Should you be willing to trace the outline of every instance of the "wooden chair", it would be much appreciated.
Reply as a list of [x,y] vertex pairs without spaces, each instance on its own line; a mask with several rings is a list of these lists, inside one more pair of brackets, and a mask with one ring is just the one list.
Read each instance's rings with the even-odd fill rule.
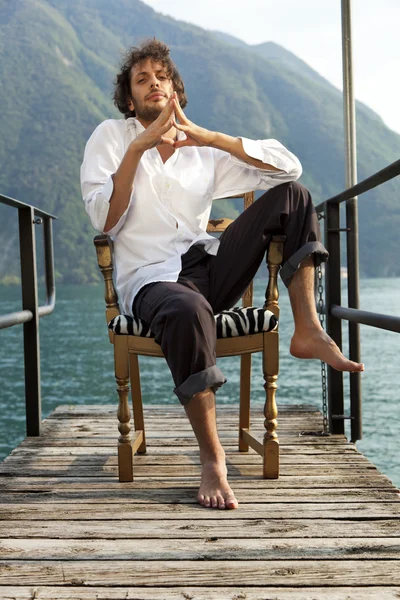
[[[241,355],[240,386],[239,432],[239,451],[246,452],[250,445],[263,459],[263,477],[271,479],[279,478],[279,443],[276,431],[277,423],[277,408],[275,398],[279,366],[278,358],[279,344],[277,327],[272,331],[241,336],[218,339],[216,349],[217,357]],[[119,480],[125,482],[133,480],[133,456],[136,452],[140,454],[146,452],[146,443],[138,355],[164,357],[160,346],[151,338],[134,335],[117,335],[109,329],[110,342],[114,345],[115,373],[119,403],[117,414],[119,422],[118,458]],[[250,431],[250,404],[251,354],[255,352],[262,352],[266,397],[264,412],[265,419],[264,423],[265,431],[263,441],[258,440]],[[94,238],[99,266],[104,277],[105,286],[106,318],[107,324],[120,314],[117,295],[113,283],[113,252],[111,240],[105,235],[99,235]],[[284,236],[274,236],[270,244],[267,259],[269,279],[266,291],[264,308],[270,310],[278,320],[279,316],[277,276],[282,264]],[[209,220],[208,232],[223,232],[233,220],[225,219]],[[243,307],[252,306],[253,296],[253,282],[243,295]],[[129,405],[129,382],[132,390],[132,402],[135,433],[131,435],[131,415]],[[254,202],[254,192],[234,197],[244,197],[244,209]]]

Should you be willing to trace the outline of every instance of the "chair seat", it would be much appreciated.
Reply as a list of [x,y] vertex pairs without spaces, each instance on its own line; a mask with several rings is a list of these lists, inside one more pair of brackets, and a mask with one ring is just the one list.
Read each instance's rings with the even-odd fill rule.
[[[225,311],[215,315],[216,329],[218,339],[250,335],[253,334],[272,331],[276,328],[278,323],[277,319],[273,313],[267,309],[254,307],[240,307]],[[127,315],[118,315],[109,322],[108,327],[114,334],[121,335],[131,335],[141,337],[154,338],[155,336],[146,323],[138,318]]]

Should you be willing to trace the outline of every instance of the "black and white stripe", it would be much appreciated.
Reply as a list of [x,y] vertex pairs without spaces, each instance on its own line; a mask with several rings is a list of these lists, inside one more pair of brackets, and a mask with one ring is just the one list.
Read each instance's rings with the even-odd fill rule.
[[277,327],[277,320],[271,311],[261,308],[251,307],[241,308],[235,308],[215,315],[217,334],[217,339],[243,336],[258,333],[264,331],[271,331]]
[[155,337],[146,323],[138,318],[127,315],[118,315],[108,323],[108,328],[118,335],[132,335],[140,337]]
[[[222,312],[215,315],[217,338],[229,338],[259,333],[263,331],[271,331],[275,329],[278,323],[276,318],[271,311],[262,308],[252,307],[241,307]],[[127,315],[119,315],[108,323],[109,329],[118,335],[132,335],[142,337],[154,338],[154,334],[150,330],[149,326],[138,318]]]

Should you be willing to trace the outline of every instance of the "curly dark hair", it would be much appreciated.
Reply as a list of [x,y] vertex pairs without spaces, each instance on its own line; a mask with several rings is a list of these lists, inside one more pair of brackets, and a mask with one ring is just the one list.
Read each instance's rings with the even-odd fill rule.
[[169,56],[170,51],[167,45],[160,41],[154,38],[154,39],[144,41],[139,47],[132,47],[126,53],[120,71],[117,75],[114,84],[115,87],[113,97],[114,103],[120,112],[124,114],[126,119],[135,116],[135,111],[131,111],[128,105],[131,100],[131,73],[132,67],[148,59],[152,61],[161,63],[166,70],[168,75],[172,81],[174,90],[177,92],[179,101],[182,108],[185,108],[187,101],[184,88],[184,84],[176,67]]

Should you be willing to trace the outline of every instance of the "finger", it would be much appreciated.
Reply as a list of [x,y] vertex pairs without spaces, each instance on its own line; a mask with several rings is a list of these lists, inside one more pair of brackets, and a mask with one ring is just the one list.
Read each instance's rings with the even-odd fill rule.
[[160,126],[158,130],[161,135],[165,133],[170,130],[172,126],[173,128],[174,121],[170,119],[170,120],[165,123],[164,125]]
[[173,99],[175,107],[176,112],[179,119],[182,123],[187,123],[188,121],[180,105],[178,97],[176,91]]
[[175,143],[173,139],[168,137],[162,136],[161,136],[159,145],[167,145],[174,146],[175,148]]
[[156,120],[157,121],[159,125],[163,125],[170,117],[172,114],[174,110],[174,104],[173,102],[170,98],[167,103]]
[[181,131],[185,132],[185,133],[189,131],[190,129],[190,127],[186,125],[183,125],[179,123],[175,120],[173,122],[174,127],[175,127]]
[[159,124],[162,125],[170,120],[172,115],[174,114],[174,105],[172,102],[168,102],[164,107],[159,115],[157,120],[159,120]]
[[192,146],[194,141],[189,138],[186,138],[188,139],[176,141],[173,146],[177,149],[187,146]]

